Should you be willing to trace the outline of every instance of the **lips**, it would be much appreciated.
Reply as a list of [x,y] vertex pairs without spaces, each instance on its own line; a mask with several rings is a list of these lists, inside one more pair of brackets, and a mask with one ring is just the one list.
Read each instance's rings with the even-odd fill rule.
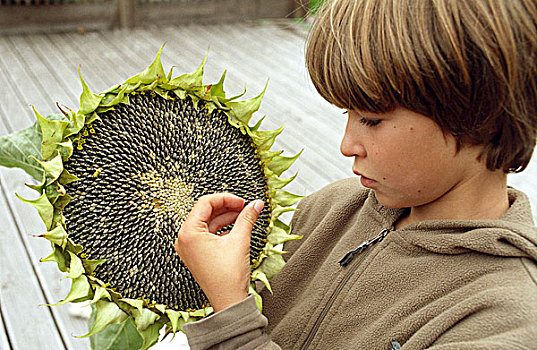
[[360,177],[360,181],[363,187],[370,188],[374,187],[377,182],[376,181],[365,176],[356,171],[353,170],[353,171],[356,175]]

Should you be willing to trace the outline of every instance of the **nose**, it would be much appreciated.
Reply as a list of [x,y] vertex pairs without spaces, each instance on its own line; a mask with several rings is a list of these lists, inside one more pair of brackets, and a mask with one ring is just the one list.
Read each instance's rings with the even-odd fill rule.
[[344,135],[340,145],[340,151],[344,156],[349,157],[365,157],[367,153],[361,140],[358,134],[358,127],[353,125],[349,118],[346,126]]

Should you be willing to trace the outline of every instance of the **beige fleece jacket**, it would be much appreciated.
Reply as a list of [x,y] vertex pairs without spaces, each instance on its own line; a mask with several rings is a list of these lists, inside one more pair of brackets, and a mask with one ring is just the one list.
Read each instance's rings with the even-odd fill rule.
[[[252,297],[196,323],[184,326],[191,349],[396,349],[399,345],[405,349],[537,349],[537,229],[534,225],[528,200],[524,193],[509,189],[510,210],[498,220],[430,221],[415,223],[394,231],[393,224],[403,211],[384,208],[376,199],[372,191],[361,188],[357,179],[348,179],[336,183],[302,200],[292,221],[293,233],[303,235],[303,239],[286,245],[288,264],[270,281],[275,295],[262,291],[264,316],[257,311]],[[343,267],[337,262],[364,241],[373,239],[386,229],[390,230],[384,239],[357,253],[347,266]]]

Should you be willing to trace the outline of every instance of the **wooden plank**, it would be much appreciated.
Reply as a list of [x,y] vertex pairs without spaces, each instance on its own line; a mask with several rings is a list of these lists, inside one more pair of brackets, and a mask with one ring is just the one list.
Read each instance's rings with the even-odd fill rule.
[[[11,132],[22,128],[29,125],[32,113],[29,105],[22,102],[20,97],[25,90],[23,86],[17,85],[12,79],[8,71],[6,60],[3,54],[0,57],[0,80],[2,83],[0,86],[0,114],[6,125],[6,132]],[[2,40],[0,40],[0,46],[2,52],[6,52],[7,48]]]
[[[13,36],[6,38],[12,46],[14,54],[20,59],[21,64],[25,66],[36,84],[36,88],[44,92],[48,102],[41,113],[61,113],[56,107],[57,102],[63,103],[68,105],[72,105],[79,99],[73,90],[72,92],[60,77],[63,73],[61,69],[53,64],[47,61],[43,54],[36,50],[26,36]],[[78,90],[81,90],[80,82]]]
[[[80,36],[75,40],[71,38],[68,34],[51,34],[47,35],[48,40],[54,43],[55,48],[62,54],[64,60],[74,63],[77,67],[81,65],[81,72],[84,79],[92,92],[101,92],[111,86],[111,81],[115,81],[119,75],[117,71],[121,65],[119,62],[115,68],[100,66],[93,61],[98,60],[98,56],[105,54],[99,50],[88,55],[84,45],[78,44],[77,41],[84,41],[88,40],[86,36],[92,37],[96,33],[89,33],[86,35]],[[76,81],[78,85],[77,94],[82,91],[78,77]]]
[[[270,73],[277,77],[282,91],[294,91],[286,96],[283,103],[288,103],[290,108],[300,108],[302,115],[321,115],[319,108],[326,109],[327,118],[315,118],[316,123],[315,128],[323,128],[325,139],[332,138],[339,140],[341,134],[335,127],[345,125],[340,121],[345,120],[334,113],[335,109],[323,100],[314,89],[310,81],[305,65],[303,48],[304,40],[290,36],[278,28],[265,28],[268,26],[260,26],[256,29],[257,35],[264,38],[263,45],[253,46],[249,45],[250,50],[258,54],[254,59],[258,61],[266,57],[272,57],[265,60],[265,65],[270,68]],[[243,41],[250,27],[243,24],[233,25],[233,29],[239,36],[238,40]],[[321,148],[329,147],[333,141],[315,140],[321,143]],[[300,123],[308,119],[299,117],[292,120]],[[305,123],[299,127],[308,129],[308,125]],[[339,118],[334,125],[334,118]],[[277,56],[277,61],[271,58]],[[274,52],[274,56],[269,55]]]
[[47,303],[41,284],[37,277],[32,262],[24,243],[24,238],[27,234],[21,229],[12,216],[13,212],[8,199],[12,194],[6,187],[4,176],[11,172],[3,169],[0,173],[0,209],[0,223],[0,260],[2,268],[0,291],[2,298],[2,316],[12,347],[16,349],[33,349],[38,346],[44,349],[65,349],[66,347],[57,328],[56,321],[48,306],[40,306]]
[[[106,89],[111,86],[123,82],[132,76],[142,71],[145,67],[149,65],[154,57],[144,65],[136,71],[127,66],[124,62],[124,58],[128,56],[128,52],[122,54],[114,60],[115,52],[112,48],[108,50],[102,43],[103,32],[95,32],[89,33],[81,37],[72,33],[68,33],[64,35],[70,46],[81,52],[92,52],[92,55],[84,55],[80,63],[85,72],[88,67],[88,78],[95,79],[95,75],[102,76],[102,80],[106,83]],[[130,43],[135,43],[135,46],[139,46],[139,40],[135,39]]]
[[[69,292],[71,283],[70,279],[66,279],[66,274],[59,271],[55,263],[47,262],[41,264],[40,259],[49,255],[52,250],[48,241],[41,238],[33,237],[32,235],[43,233],[46,229],[37,212],[30,206],[14,197],[15,192],[24,198],[36,198],[36,192],[26,187],[23,183],[36,183],[19,169],[1,169],[0,171],[0,178],[2,182],[2,188],[6,196],[5,200],[11,211],[11,215],[17,226],[20,238],[26,250],[27,258],[25,264],[32,268],[34,276],[39,282],[44,301],[37,303],[34,298],[30,298],[26,302],[30,301],[36,305],[47,304],[54,304],[62,300]],[[88,332],[87,320],[71,316],[70,305],[62,305],[48,308],[54,319],[54,324],[65,345],[69,349],[84,349],[89,348],[89,340],[85,338],[80,339],[73,336],[82,335]],[[29,349],[36,347],[25,347]],[[49,347],[42,347],[48,350]]]
[[2,303],[3,305],[1,289],[0,291],[0,349],[6,350],[10,350],[11,348],[9,339],[3,320]]
[[[65,92],[64,98],[59,99],[60,104],[75,110],[79,107],[79,98],[82,91],[82,87],[78,73],[78,67],[81,62],[70,59],[69,55],[71,49],[59,46],[56,42],[59,36],[64,36],[64,34],[57,34],[49,36],[41,34],[32,34],[25,37],[30,47],[36,52],[41,62],[48,67],[60,86]],[[54,106],[52,110],[42,111],[46,113],[59,113],[58,109]],[[83,77],[85,77],[85,68],[83,65],[81,69]],[[64,51],[66,49],[69,51]]]
[[14,50],[13,46],[6,37],[0,37],[0,45],[3,49],[0,59],[0,68],[2,80],[2,91],[0,99],[6,107],[6,111],[10,126],[15,130],[19,130],[32,124],[35,119],[30,105],[34,105],[38,110],[43,109],[49,104],[49,98],[36,82],[37,78],[29,74],[28,68]]

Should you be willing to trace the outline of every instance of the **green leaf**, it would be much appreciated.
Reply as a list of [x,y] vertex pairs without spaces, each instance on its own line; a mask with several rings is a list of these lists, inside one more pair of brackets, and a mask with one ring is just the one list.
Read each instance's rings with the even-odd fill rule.
[[142,72],[133,77],[129,78],[124,84],[136,84],[140,82],[144,84],[150,84],[156,81],[165,83],[167,81],[167,77],[162,65],[160,57],[161,57],[161,53],[164,46],[164,44],[158,52],[156,57],[152,64],[148,67]]
[[82,275],[77,278],[72,280],[71,290],[70,291],[64,300],[56,304],[50,305],[48,306],[56,306],[65,304],[72,301],[80,301],[87,300],[91,292],[91,287],[86,275]]
[[[168,309],[165,312],[169,319],[171,323],[172,327],[172,331],[175,333],[180,330],[182,330],[182,327],[188,319],[189,318],[188,313]],[[185,316],[186,313],[186,318]]]
[[250,127],[249,128],[251,132],[257,131],[261,125],[261,124],[265,118],[267,116],[263,116],[263,117],[259,119],[259,120],[254,126]]
[[80,258],[72,252],[68,251],[70,258],[69,274],[68,277],[74,279],[75,279],[81,276],[84,272],[84,267]]
[[197,87],[201,88],[202,84],[202,80],[204,71],[204,66],[207,58],[207,54],[203,61],[195,71],[191,73],[184,74],[171,80],[169,84],[181,87],[181,88],[186,89]]
[[257,269],[252,272],[251,277],[252,281],[258,280],[264,283],[264,284],[268,290],[272,293],[272,288],[271,290],[270,284],[268,280],[268,276],[262,271],[259,269]]
[[275,175],[270,176],[267,181],[270,188],[275,189],[280,189],[284,187],[289,183],[295,179],[298,174],[298,171],[297,174],[296,172],[292,177],[287,179],[281,178]]
[[[65,135],[63,136],[67,137],[78,133],[84,127],[85,121],[86,116],[83,114],[72,112],[71,116],[70,125],[66,128]],[[82,95],[81,98],[82,100]]]
[[68,140],[57,144],[59,145],[58,149],[61,156],[63,160],[65,160],[69,159],[72,155],[74,150],[72,142],[70,139],[66,139]]
[[58,265],[59,270],[66,273],[67,269],[68,261],[64,254],[63,250],[61,249],[57,246],[53,244],[53,252],[48,256],[40,260],[42,262],[46,262],[50,261],[52,262],[56,262]]
[[62,225],[59,225],[50,231],[40,235],[38,235],[38,237],[42,237],[59,246],[63,249],[66,246],[67,242],[67,233],[64,229]]
[[[93,350],[136,350],[142,348],[143,340],[138,332],[131,319],[128,319],[119,324],[112,324],[105,328],[102,332],[95,334],[90,337],[90,345]],[[90,317],[89,324],[91,328],[95,321],[96,315],[95,307],[92,306],[92,313]]]
[[152,306],[159,311],[164,314],[166,310],[166,305],[160,304],[156,304]]
[[41,128],[36,121],[32,126],[14,133],[0,137],[0,165],[7,167],[16,167],[22,169],[36,180],[41,181],[43,177],[44,171],[42,167],[35,159],[42,160],[41,151]]
[[120,301],[124,302],[131,306],[136,308],[139,312],[142,312],[144,300],[136,299],[122,298],[124,299],[120,299]]
[[87,274],[92,274],[95,270],[97,266],[105,262],[106,262],[107,259],[89,260],[84,259],[83,261],[82,259],[82,263]]
[[80,179],[74,175],[70,174],[65,168],[59,178],[59,181],[62,185],[66,185],[72,182],[77,181]]
[[46,226],[47,230],[50,230],[52,226],[53,216],[54,210],[53,206],[49,201],[45,192],[38,198],[33,200],[28,200],[24,199],[17,194],[16,195],[20,200],[35,207],[37,209],[39,214]]
[[282,269],[285,264],[285,262],[282,256],[283,255],[275,254],[264,259],[262,265],[262,269],[267,278],[270,279],[277,273]]
[[277,151],[266,151],[260,150],[260,152],[259,153],[265,163],[270,164],[271,161],[276,157],[282,154],[283,152],[283,150]]
[[147,309],[141,308],[143,309],[134,309],[133,308],[132,313],[135,319],[135,323],[138,330],[142,331],[149,327],[150,325],[154,324],[156,320],[160,318],[158,314]]
[[284,213],[294,211],[298,210],[297,209],[290,207],[284,207],[277,205],[272,209],[271,216],[271,220],[275,220],[281,215]]
[[241,121],[244,125],[248,125],[249,122],[252,116],[259,108],[265,92],[267,87],[265,85],[265,89],[257,96],[251,99],[246,100],[237,102],[229,102],[229,106],[231,109],[233,115],[237,120]]
[[90,330],[87,335],[80,336],[76,336],[79,338],[88,337],[98,333],[103,330],[109,325],[114,324],[119,324],[123,322],[128,318],[127,314],[120,309],[115,303],[101,300],[100,300],[93,304],[95,307],[95,312],[96,314],[94,320],[91,324]]
[[274,143],[277,136],[283,131],[284,127],[285,126],[283,126],[278,129],[269,131],[256,131],[251,133],[251,135],[254,140],[258,146],[261,150],[269,150],[272,146]]
[[249,294],[253,294],[255,299],[256,305],[260,312],[262,312],[262,297],[256,292],[254,283],[251,283],[250,287],[249,288]]
[[62,158],[59,153],[55,157],[47,161],[42,161],[36,158],[36,161],[40,163],[42,167],[47,173],[46,181],[46,185],[50,185],[53,182],[58,179],[63,171],[63,165]]
[[139,332],[143,339],[143,344],[140,350],[145,350],[149,348],[155,344],[158,341],[159,337],[159,331],[165,324],[166,323],[162,320],[158,320],[158,321],[151,325],[145,329]]
[[246,87],[245,87],[242,93],[239,94],[229,98],[223,98],[219,97],[217,98],[219,102],[219,103],[223,104],[227,104],[228,102],[233,101],[241,97],[246,94]]
[[41,116],[34,108],[35,114],[41,127],[42,140],[41,151],[42,159],[47,160],[53,155],[58,148],[58,144],[63,143],[64,133],[66,129],[70,124],[70,122],[65,120],[65,118],[58,120],[52,120]]
[[[128,103],[128,95],[133,91],[139,88],[141,84],[139,81],[138,83],[133,85],[131,84],[125,84],[116,94],[112,94],[106,95],[101,104],[101,107],[111,107],[120,103]],[[155,81],[152,85],[157,83]],[[98,111],[101,112],[103,111]]]
[[267,238],[270,243],[275,246],[284,243],[288,241],[297,240],[302,238],[302,236],[291,234],[289,234],[289,230],[287,229],[282,228],[277,225],[274,225],[271,230],[271,232]]
[[194,317],[203,317],[207,316],[211,311],[212,313],[212,308],[210,307],[207,308],[198,310],[189,313],[189,316]]
[[[45,189],[47,197],[50,203],[54,205],[61,196],[65,196],[66,195],[66,191],[64,187],[59,183],[55,182],[46,187]],[[54,213],[54,219],[57,219],[57,217],[59,213],[55,212],[57,213]],[[59,220],[53,220],[57,222]]]
[[[80,97],[80,108],[78,112],[79,116],[80,115],[88,114],[94,111],[99,105],[103,97],[102,95],[98,95],[91,92],[82,77],[79,65],[78,72],[81,80],[83,91]],[[80,127],[80,118],[76,118],[74,124]]]
[[293,164],[300,155],[302,153],[302,149],[299,153],[292,157],[278,156],[276,156],[273,158],[268,166],[271,171],[278,176],[279,176]]
[[61,216],[61,211],[62,213],[63,209],[69,202],[72,198],[70,195],[65,195],[58,197],[58,198],[54,204],[54,207],[57,213]]
[[211,95],[223,98],[225,98],[225,94],[224,90],[223,85],[225,79],[226,73],[226,71],[224,71],[218,83],[216,84],[211,85],[210,90]]
[[96,285],[95,288],[94,296],[91,303],[93,304],[102,299],[106,299],[110,300],[111,298],[110,294],[109,293],[105,288],[98,285]]
[[277,203],[282,206],[291,206],[293,205],[301,199],[305,197],[304,196],[296,195],[286,191],[277,190],[275,194],[274,192],[273,200]]

